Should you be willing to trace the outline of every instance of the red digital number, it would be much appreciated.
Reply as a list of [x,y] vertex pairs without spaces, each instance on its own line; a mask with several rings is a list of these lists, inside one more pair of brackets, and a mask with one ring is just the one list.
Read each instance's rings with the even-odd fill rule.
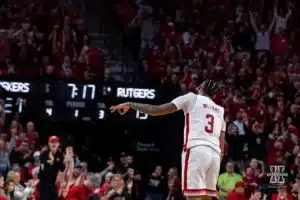
[[214,116],[210,114],[206,114],[206,116],[205,116],[208,121],[207,126],[205,126],[205,130],[208,134],[212,134],[214,131]]

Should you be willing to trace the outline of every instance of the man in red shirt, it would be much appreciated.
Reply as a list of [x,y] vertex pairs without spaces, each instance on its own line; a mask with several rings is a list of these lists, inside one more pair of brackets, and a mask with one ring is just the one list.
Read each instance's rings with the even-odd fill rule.
[[242,181],[238,181],[235,185],[235,189],[231,191],[228,195],[227,200],[245,200],[247,199],[244,192],[245,190],[245,183]]

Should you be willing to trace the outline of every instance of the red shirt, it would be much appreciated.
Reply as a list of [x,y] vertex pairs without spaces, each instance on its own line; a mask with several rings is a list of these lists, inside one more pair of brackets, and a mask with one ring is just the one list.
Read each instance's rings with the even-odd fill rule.
[[0,200],[7,200],[7,198],[5,197],[0,196]]
[[228,194],[227,200],[247,200],[246,196],[244,195],[246,194],[240,194],[238,193],[234,190],[232,191]]
[[104,194],[108,189],[110,186],[110,184],[106,183],[105,183],[100,187],[99,196],[104,196]]
[[88,189],[84,184],[82,184],[78,186],[73,186],[69,191],[68,196],[68,200],[86,200],[89,195],[92,194],[92,190]]
[[[59,199],[62,200],[67,200],[72,199],[74,198],[70,198],[69,192],[74,186],[74,184],[73,184],[69,187],[68,192],[66,197],[64,197],[60,196]],[[63,191],[65,191],[67,186],[66,185],[64,189],[63,187]]]
[[37,139],[36,134],[36,132],[34,132],[28,133],[30,132],[26,133],[26,136],[28,140],[28,143],[31,144],[35,143]]
[[254,183],[258,184],[259,182],[258,178],[254,175],[250,176],[246,175],[243,179],[243,180],[246,184],[245,193],[245,195],[249,198],[254,191],[255,191],[256,187],[250,185]]
[[93,69],[97,70],[101,70],[100,69],[101,64],[100,66],[101,58],[101,51],[100,53],[99,49],[95,48],[89,48],[89,50],[87,52],[88,57],[90,65],[91,64],[93,68]]
[[285,55],[283,54],[287,53],[288,49],[288,42],[287,38],[283,35],[282,35],[276,34],[278,35],[274,35],[272,38],[271,44],[272,50],[275,55]]
[[40,197],[39,192],[37,188],[35,188],[33,194],[35,200],[40,200]]

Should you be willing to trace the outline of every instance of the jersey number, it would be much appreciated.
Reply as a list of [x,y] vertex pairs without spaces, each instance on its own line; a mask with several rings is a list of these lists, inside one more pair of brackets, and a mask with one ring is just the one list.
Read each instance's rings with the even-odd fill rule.
[[208,121],[206,127],[205,125],[205,130],[208,134],[212,134],[214,131],[214,116],[210,114],[206,114],[206,116],[205,116]]

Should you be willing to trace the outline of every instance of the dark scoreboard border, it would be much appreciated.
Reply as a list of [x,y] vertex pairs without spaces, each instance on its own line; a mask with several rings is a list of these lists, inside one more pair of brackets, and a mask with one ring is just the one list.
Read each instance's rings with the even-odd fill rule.
[[[79,94],[73,99],[77,100],[90,100],[90,94],[93,88],[95,91],[95,99],[99,99],[106,96],[115,98],[126,99],[134,99],[151,100],[164,99],[164,92],[161,88],[151,85],[143,84],[139,83],[135,84],[123,84],[119,83],[111,84],[107,84],[99,82],[93,82],[85,83],[68,80],[50,79],[42,78],[38,79],[28,78],[0,77],[0,96],[6,93],[12,95],[12,94],[23,95],[29,94],[42,95],[48,95],[55,98],[63,99],[67,100],[72,99],[71,94],[72,87],[68,84],[72,84]],[[86,87],[87,94],[85,99],[82,98],[82,90]],[[126,91],[121,92],[121,97],[116,89],[124,88]],[[29,84],[29,91],[26,91],[25,85],[23,85],[27,83]],[[88,87],[90,86],[94,88]]]
[[[161,89],[149,86],[138,84],[114,84],[110,85],[101,83],[84,83],[72,81],[47,79],[21,79],[6,77],[0,77],[0,98],[13,97],[15,103],[17,98],[23,98],[27,100],[30,110],[34,107],[39,109],[43,113],[39,113],[40,117],[56,120],[63,120],[65,119],[72,120],[76,119],[73,113],[78,109],[78,111],[85,116],[80,116],[78,119],[90,118],[88,121],[93,120],[100,120],[97,113],[102,109],[105,113],[105,119],[109,114],[108,107],[114,104],[129,101],[151,103],[158,104],[166,101],[165,97],[161,95],[165,92]],[[134,119],[145,120],[144,114],[130,112],[128,116],[129,119]],[[84,108],[71,108],[66,106],[67,102],[86,103]],[[53,112],[53,116],[47,116],[46,108],[51,108]],[[45,104],[46,101],[53,101],[55,105],[51,107]],[[16,107],[12,113],[16,112],[17,108],[17,105],[13,105]],[[100,104],[105,106],[99,108]]]

